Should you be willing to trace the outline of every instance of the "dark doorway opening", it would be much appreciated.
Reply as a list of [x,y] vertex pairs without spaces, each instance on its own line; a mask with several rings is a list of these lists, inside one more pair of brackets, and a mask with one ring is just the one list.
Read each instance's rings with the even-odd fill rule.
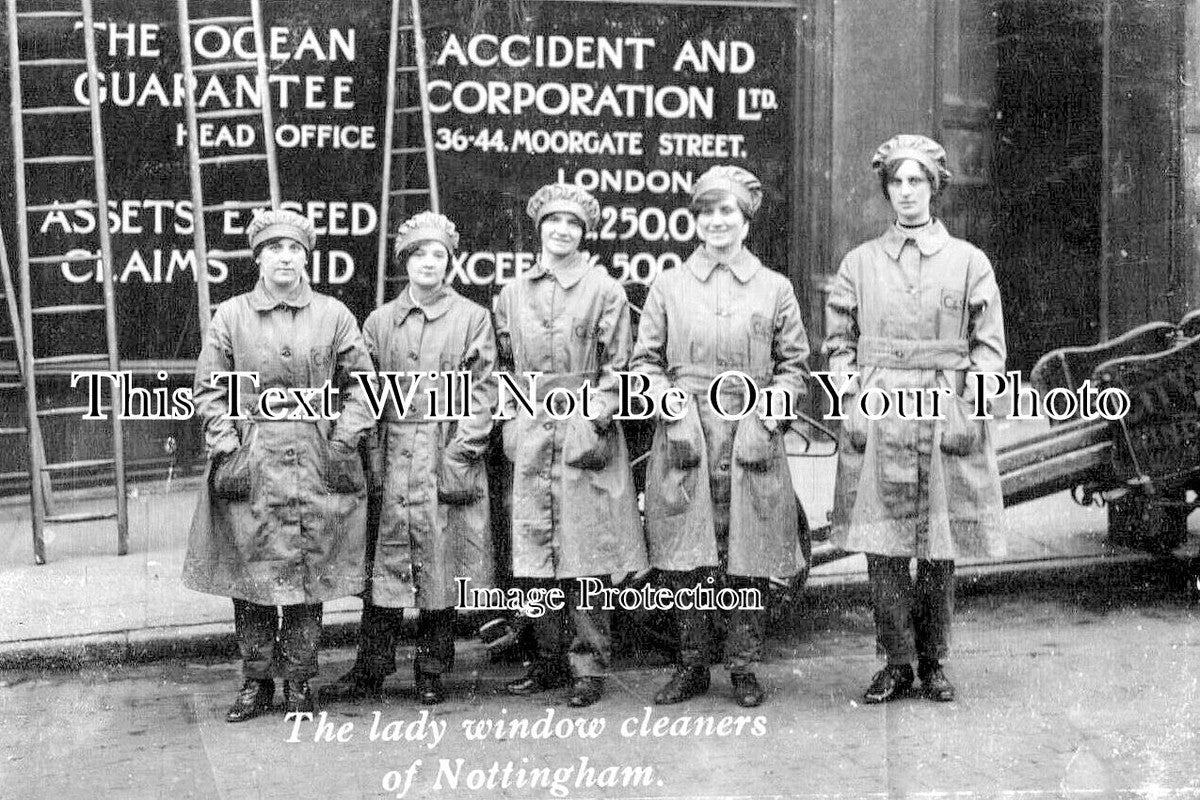
[[1007,0],[997,3],[997,73],[993,161],[995,217],[990,244],[1005,305],[1010,369],[1028,370],[1040,355],[1057,347],[1096,342],[1100,331],[1102,151],[1103,3],[1098,0]]

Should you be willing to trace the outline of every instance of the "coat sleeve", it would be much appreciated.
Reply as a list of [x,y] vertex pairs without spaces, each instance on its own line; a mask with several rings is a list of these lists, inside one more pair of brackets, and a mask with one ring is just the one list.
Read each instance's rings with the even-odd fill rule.
[[350,449],[355,448],[363,434],[372,429],[376,421],[369,408],[364,388],[355,374],[364,373],[372,376],[375,371],[364,338],[352,313],[341,305],[335,329],[334,349],[336,353],[336,363],[333,380],[342,398],[341,413],[330,436],[330,441],[336,441]]
[[967,302],[968,318],[967,338],[969,345],[969,357],[974,371],[989,372],[1003,372],[1006,360],[1006,342],[1000,294],[992,266],[986,255],[977,251],[972,258]]
[[210,457],[231,453],[241,445],[239,435],[231,415],[229,396],[229,377],[219,382],[213,380],[214,373],[231,371],[235,368],[230,327],[231,305],[227,302],[219,306],[210,323],[201,352],[198,358],[193,389],[193,398],[197,414],[200,419]]
[[[858,318],[858,289],[856,283],[856,276],[851,257],[847,256],[842,262],[830,288],[825,306],[826,337],[821,350],[828,360],[828,367],[835,386],[841,387],[847,373],[858,372],[857,350],[860,333]],[[846,388],[846,394],[856,394],[858,389],[857,377]]]
[[632,339],[629,304],[624,288],[614,281],[605,294],[600,316],[597,322],[597,369],[598,375],[594,389],[594,396],[599,402],[599,407],[593,410],[597,415],[593,422],[602,430],[610,424],[618,406],[618,373],[628,369],[632,348]]
[[493,423],[493,416],[497,402],[497,391],[494,373],[496,362],[496,343],[493,327],[486,312],[481,309],[470,325],[467,343],[460,369],[470,374],[471,386],[470,402],[471,414],[456,425],[453,441],[450,446],[472,459],[482,458],[486,452]]
[[[966,305],[966,338],[968,342],[971,372],[1001,374],[1005,370],[1006,354],[1006,342],[1000,294],[989,259],[980,251],[976,250],[972,255],[968,271],[968,287]],[[985,378],[985,391],[994,398],[999,393],[998,378]],[[976,386],[974,380],[967,380],[963,392],[964,398],[974,401]],[[1002,401],[990,403],[992,413],[1009,413],[1006,404]]]
[[793,408],[798,408],[800,399],[807,395],[807,388],[809,345],[798,302],[792,288],[789,283],[779,291],[776,303],[772,347],[773,374],[771,385],[789,392],[792,396]]
[[[496,346],[497,369],[512,374],[515,370],[515,353],[513,347],[512,327],[515,323],[512,306],[516,284],[509,284],[502,289],[495,304],[493,317]],[[517,400],[506,393],[504,403],[498,410],[506,418],[510,419],[516,415],[517,407]]]
[[667,326],[665,294],[661,279],[652,284],[639,319],[638,336],[631,363],[631,369],[646,376],[650,382],[647,393],[654,401],[657,408],[662,409],[663,394],[673,386],[667,372]]

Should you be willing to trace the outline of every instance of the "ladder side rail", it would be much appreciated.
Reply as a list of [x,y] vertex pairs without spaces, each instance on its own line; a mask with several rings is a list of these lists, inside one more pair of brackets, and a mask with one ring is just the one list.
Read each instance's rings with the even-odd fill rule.
[[440,214],[440,205],[433,139],[432,114],[429,103],[428,82],[428,66],[425,49],[425,42],[420,12],[420,0],[411,0],[413,27],[413,42],[416,61],[426,162],[429,185],[430,210]]
[[[23,102],[20,78],[18,22],[16,0],[7,0],[10,72],[10,96],[11,126],[13,141],[16,212],[16,223],[19,253],[19,270],[22,341],[25,362],[29,368],[23,371],[22,378],[25,388],[25,407],[32,437],[34,430],[40,435],[33,369],[31,278],[29,268],[30,251],[27,211],[28,203],[25,175],[25,151],[22,108]],[[39,565],[45,564],[44,523],[47,509],[40,492],[31,490],[33,548],[35,561]],[[31,486],[40,482],[45,472],[45,460],[39,461],[32,445],[30,451]]]
[[384,303],[390,254],[389,239],[390,227],[390,195],[395,125],[397,68],[398,63],[399,17],[400,0],[391,0],[391,21],[387,70],[388,82],[385,109],[385,125],[381,184],[380,223],[377,265],[375,306],[379,307]]
[[282,201],[277,151],[274,139],[274,126],[269,87],[263,16],[261,6],[261,0],[250,0],[252,16],[257,68],[256,80],[259,93],[263,132],[263,138],[267,162],[269,188],[272,207],[279,207]]
[[188,137],[188,156],[191,200],[193,205],[193,251],[195,255],[195,274],[197,295],[200,344],[203,346],[212,317],[212,305],[207,267],[208,247],[203,208],[203,194],[200,164],[197,111],[195,97],[195,75],[191,47],[190,21],[187,0],[177,0],[177,12],[181,49],[181,65],[185,86],[185,113]]
[[[108,195],[106,163],[98,85],[98,62],[95,40],[92,0],[81,0],[83,15],[83,35],[87,65],[92,141],[95,166],[94,174],[98,212],[97,230],[100,238],[108,361],[109,369],[114,372],[120,369],[116,315],[116,303],[113,273],[114,258],[110,229],[107,223]],[[110,416],[112,431],[117,510],[118,555],[126,555],[128,551],[128,522],[123,433],[123,424],[119,414],[113,412]]]
[[[25,389],[25,378],[28,368],[27,354],[18,298],[16,293],[7,246],[2,230],[0,233],[0,273],[2,273],[6,303],[13,335],[13,341],[20,383],[23,395],[27,393]],[[26,434],[28,442],[30,464],[46,464],[45,449],[40,427],[40,420],[36,414],[31,420],[26,411]],[[42,494],[44,505],[48,513],[54,513],[54,503],[52,482],[48,474],[40,470],[29,469],[31,492],[38,491]]]

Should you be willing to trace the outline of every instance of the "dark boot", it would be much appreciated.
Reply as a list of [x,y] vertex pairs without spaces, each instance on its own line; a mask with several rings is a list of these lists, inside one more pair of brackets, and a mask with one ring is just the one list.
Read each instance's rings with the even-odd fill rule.
[[731,682],[735,700],[740,707],[757,707],[762,703],[765,697],[765,691],[758,682],[754,672],[735,672],[731,674]]
[[382,700],[384,677],[369,675],[360,671],[355,667],[331,683],[320,688],[320,697],[325,700],[357,701],[364,700]]
[[911,689],[914,679],[912,668],[909,664],[889,664],[873,676],[872,682],[862,697],[866,704],[878,704],[903,696]]
[[260,715],[270,709],[273,701],[275,687],[272,679],[256,679],[246,678],[235,701],[228,711],[226,716],[227,722],[234,723],[245,721]]
[[663,705],[679,703],[692,697],[707,693],[710,683],[710,676],[708,666],[678,666],[674,674],[667,684],[654,696],[654,703]]
[[305,680],[297,681],[285,680],[283,684],[284,705],[285,715],[295,713],[306,713],[311,714],[315,713],[315,705],[309,683]]
[[601,699],[603,694],[604,678],[596,676],[578,677],[574,682],[571,693],[568,699],[568,704],[572,707],[580,708],[592,705]]
[[945,675],[942,667],[937,660],[920,660],[918,667],[918,674],[921,680],[923,691],[926,697],[941,702],[951,702],[955,699],[956,693],[955,687],[951,684]]
[[444,701],[445,693],[438,673],[415,672],[415,688],[418,699],[424,705],[436,705]]
[[537,693],[566,686],[571,682],[571,674],[566,662],[535,661],[530,667],[527,673],[524,677],[506,683],[506,691],[511,694],[521,696]]

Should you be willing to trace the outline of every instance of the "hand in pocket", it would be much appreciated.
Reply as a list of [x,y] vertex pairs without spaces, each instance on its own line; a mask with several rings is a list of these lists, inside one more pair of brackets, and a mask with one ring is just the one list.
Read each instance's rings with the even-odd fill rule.
[[251,489],[250,451],[249,445],[242,445],[236,451],[217,457],[211,471],[211,485],[214,496],[228,500],[244,499],[249,497]]

